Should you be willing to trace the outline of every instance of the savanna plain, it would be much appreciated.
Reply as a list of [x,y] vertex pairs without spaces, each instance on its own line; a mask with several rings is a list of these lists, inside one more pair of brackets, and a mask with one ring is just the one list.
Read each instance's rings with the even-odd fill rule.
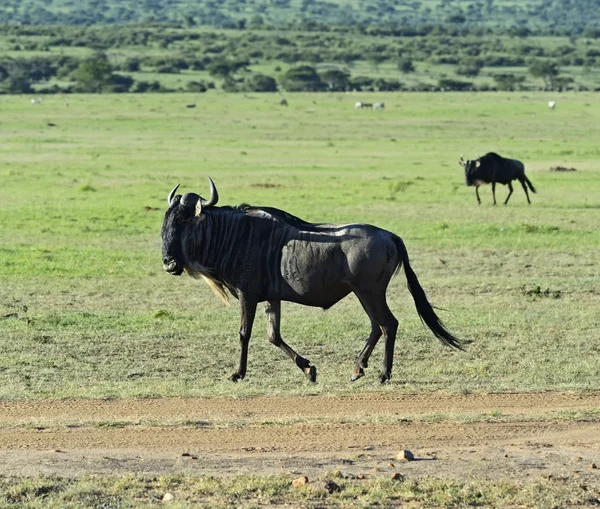
[[[273,94],[230,95],[214,91],[205,94],[53,95],[34,105],[27,96],[0,96],[0,507],[135,507],[169,502],[172,507],[223,506],[390,507],[394,506],[589,507],[600,505],[600,259],[600,104],[596,93],[287,94],[288,108]],[[160,231],[168,193],[174,186],[208,196],[208,176],[217,184],[221,204],[246,203],[279,207],[312,222],[371,223],[399,234],[405,241],[414,271],[448,329],[470,342],[463,353],[443,347],[419,321],[402,271],[393,279],[387,294],[390,307],[400,321],[392,381],[378,385],[383,346],[377,346],[364,379],[349,382],[354,362],[371,326],[358,301],[350,296],[328,311],[283,303],[282,337],[318,368],[318,382],[312,385],[283,353],[267,342],[265,321],[258,315],[251,341],[247,379],[235,384],[226,379],[237,368],[239,311],[236,301],[226,307],[203,282],[162,272]],[[522,160],[537,191],[529,206],[519,185],[507,206],[493,206],[490,186],[480,188],[483,204],[478,207],[473,188],[467,188],[458,159],[478,157],[490,151]],[[385,102],[385,110],[355,110],[356,101]],[[414,452],[415,462],[396,459],[403,448]],[[292,488],[291,480],[307,475],[309,483]],[[501,204],[508,190],[498,185],[497,198]]]

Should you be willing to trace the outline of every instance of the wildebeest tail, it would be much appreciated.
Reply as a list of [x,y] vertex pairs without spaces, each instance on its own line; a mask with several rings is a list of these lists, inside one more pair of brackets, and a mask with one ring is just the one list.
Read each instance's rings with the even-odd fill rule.
[[[417,311],[420,318],[440,341],[446,345],[457,349],[464,350],[462,342],[448,331],[441,320],[437,315],[429,302],[423,289],[420,284],[416,275],[410,265],[407,250],[402,241],[399,237],[395,237],[394,240],[396,244],[400,258],[400,262],[404,267],[405,275],[407,280],[408,288],[414,300]],[[400,263],[398,269],[400,268]]]
[[529,179],[525,176],[524,177],[525,181],[527,184],[530,190],[534,193],[536,193],[536,191],[533,185]]

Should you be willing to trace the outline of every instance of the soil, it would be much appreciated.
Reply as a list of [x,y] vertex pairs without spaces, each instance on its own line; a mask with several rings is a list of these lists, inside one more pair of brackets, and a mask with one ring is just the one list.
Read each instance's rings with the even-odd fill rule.
[[[395,472],[418,476],[429,475],[456,478],[579,478],[600,484],[600,451],[600,423],[597,412],[600,407],[600,395],[580,395],[564,393],[453,395],[394,395],[378,393],[339,397],[322,396],[188,399],[94,400],[0,402],[0,471],[5,475],[57,474],[70,476],[134,473],[153,475],[180,472],[202,475],[271,474],[305,475],[315,478],[338,469],[345,475],[388,476]],[[406,448],[415,455],[415,462],[395,459]],[[587,412],[587,419],[574,419],[572,412]]]

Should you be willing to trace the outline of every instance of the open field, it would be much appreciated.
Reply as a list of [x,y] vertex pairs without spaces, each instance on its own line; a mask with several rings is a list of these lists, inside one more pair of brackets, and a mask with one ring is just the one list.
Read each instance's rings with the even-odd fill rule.
[[[590,489],[582,499],[568,491],[579,487],[566,481],[559,492],[590,506],[600,483],[590,464],[599,462],[598,423],[600,364],[600,231],[600,107],[596,94],[384,94],[288,95],[289,108],[280,108],[278,95],[227,95],[214,92],[197,95],[48,96],[37,106],[23,96],[0,96],[0,366],[0,442],[4,472],[20,475],[64,473],[78,477],[87,473],[108,474],[102,457],[117,458],[117,474],[224,474],[228,461],[230,474],[278,475],[268,489],[278,489],[281,478],[307,471],[318,477],[354,451],[349,446],[376,447],[359,469],[387,464],[390,453],[408,446],[423,455],[440,449],[445,462],[416,462],[406,476],[444,478],[462,494],[473,488],[450,459],[473,450],[479,459],[467,473],[496,487],[506,478],[512,494],[524,482],[523,473],[571,476],[585,474]],[[258,316],[250,346],[248,378],[236,385],[226,380],[237,364],[238,305],[224,306],[201,281],[164,275],[161,268],[160,231],[168,191],[179,182],[183,191],[208,192],[207,175],[218,185],[222,204],[249,203],[276,206],[311,221],[368,222],[401,234],[421,283],[452,333],[475,342],[464,352],[449,352],[420,324],[401,272],[388,290],[390,307],[400,321],[393,380],[383,387],[376,384],[382,349],[376,348],[366,378],[349,383],[354,358],[369,333],[369,322],[353,296],[327,311],[283,304],[282,336],[319,369],[318,384],[308,384],[292,363],[266,341],[264,321]],[[508,206],[492,207],[490,188],[482,188],[480,208],[456,161],[493,151],[525,161],[527,174],[538,190],[529,206],[517,186]],[[511,411],[511,400],[485,400],[492,393],[546,393],[550,397]],[[301,429],[309,434],[303,451],[269,449]],[[188,398],[213,398],[260,414],[222,416],[208,401]],[[338,414],[309,410],[322,397],[334,407],[345,398],[358,398]],[[180,398],[183,413],[172,407],[159,414],[153,406],[164,400],[148,398]],[[356,111],[355,101],[386,102],[386,111]],[[180,454],[202,452],[199,470],[189,469]],[[0,493],[8,502],[21,481],[4,479]],[[359,415],[355,408],[381,398],[388,403]],[[497,468],[512,446],[520,451],[508,468]],[[282,414],[268,411],[273,397],[297,397],[281,402]],[[156,434],[162,450],[153,453],[144,438]],[[461,408],[463,394],[475,394],[474,407]],[[136,457],[155,459],[155,468],[142,468]],[[550,172],[550,166],[576,167],[575,172]],[[285,502],[316,504],[310,497]],[[368,491],[392,493],[373,483]],[[545,104],[552,98],[559,102],[554,112]],[[110,410],[119,401],[126,407],[121,413]],[[532,504],[536,496],[509,503]],[[32,467],[28,472],[14,467],[25,462]],[[318,462],[307,451],[323,451]],[[499,185],[498,198],[502,201],[507,190]],[[242,497],[249,505],[267,502]],[[419,397],[426,398],[426,409],[419,409]],[[55,400],[58,413],[47,415]],[[36,482],[62,483],[47,477]],[[19,417],[18,408],[32,407]]]

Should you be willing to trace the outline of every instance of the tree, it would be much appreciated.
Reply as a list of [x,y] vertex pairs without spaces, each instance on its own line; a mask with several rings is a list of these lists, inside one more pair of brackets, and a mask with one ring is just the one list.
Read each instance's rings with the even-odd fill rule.
[[560,73],[558,63],[547,60],[535,59],[530,65],[528,71],[534,77],[544,79],[545,88],[550,89],[554,89],[555,87],[556,81]]
[[459,75],[473,77],[479,75],[480,71],[483,66],[483,61],[476,59],[466,59],[461,61],[457,67],[455,72]]
[[246,80],[246,87],[248,91],[257,92],[277,92],[277,82],[273,77],[258,73],[253,75]]
[[414,63],[413,63],[412,59],[411,59],[407,57],[401,57],[398,61],[397,66],[398,70],[403,73],[406,74],[411,73],[415,71]]
[[379,70],[379,65],[384,62],[387,58],[386,55],[380,52],[371,52],[366,55],[366,58],[376,72],[380,71]]
[[330,91],[345,91],[349,88],[350,82],[350,73],[346,71],[337,69],[330,69],[319,73],[321,79],[327,86]]
[[97,53],[92,57],[88,58],[81,63],[74,73],[74,77],[80,87],[81,91],[97,93],[102,91],[109,83],[112,76],[112,67],[109,62],[107,56],[103,53]]
[[319,75],[313,67],[305,65],[291,68],[280,77],[280,83],[284,89],[291,92],[296,91],[304,91],[311,92],[323,90],[324,85]]
[[249,64],[249,60],[229,60],[221,57],[220,59],[214,60],[207,68],[210,75],[216,78],[223,79],[226,85],[230,85],[234,80],[234,75],[242,69],[246,69]]
[[513,91],[517,88],[519,84],[523,83],[525,79],[525,76],[517,76],[513,74],[509,73],[501,73],[497,74],[494,74],[493,77],[497,89],[505,91]]
[[4,81],[0,82],[0,93],[15,94],[24,94],[33,92],[31,81],[25,74],[26,73],[17,72],[10,75]]

